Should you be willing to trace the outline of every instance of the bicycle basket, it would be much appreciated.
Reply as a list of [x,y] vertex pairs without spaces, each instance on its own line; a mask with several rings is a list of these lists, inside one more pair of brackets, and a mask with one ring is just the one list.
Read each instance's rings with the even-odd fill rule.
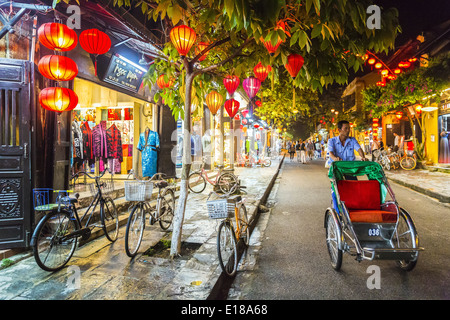
[[153,188],[153,183],[150,181],[125,181],[125,195],[126,201],[148,201],[151,199]]
[[207,201],[207,205],[208,213],[209,217],[213,219],[224,219],[228,217],[230,218],[234,217],[235,207],[235,201],[234,201],[230,199],[216,199],[218,200],[213,200]]
[[55,204],[50,203],[50,194],[54,193],[53,192],[53,189],[47,188],[37,188],[33,189],[33,206],[36,211],[43,211],[52,210],[55,205]]
[[[113,180],[102,180],[98,182],[102,191],[102,194],[108,194],[114,191],[114,185]],[[96,195],[98,190],[97,189],[96,183],[90,183],[89,186],[92,196],[94,196]]]

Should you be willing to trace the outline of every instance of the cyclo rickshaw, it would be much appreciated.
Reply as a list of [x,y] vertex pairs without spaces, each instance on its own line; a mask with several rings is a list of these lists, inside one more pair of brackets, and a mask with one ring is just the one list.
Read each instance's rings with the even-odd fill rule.
[[395,260],[400,268],[406,271],[411,271],[417,263],[419,251],[425,250],[419,246],[419,238],[413,220],[405,209],[399,206],[382,168],[379,163],[364,161],[336,161],[331,164],[328,174],[331,182],[331,191],[332,197],[331,206],[326,210],[324,224],[326,231],[326,240],[332,266],[336,270],[340,270],[342,263],[343,252],[356,256],[356,260],[360,262],[364,260]]

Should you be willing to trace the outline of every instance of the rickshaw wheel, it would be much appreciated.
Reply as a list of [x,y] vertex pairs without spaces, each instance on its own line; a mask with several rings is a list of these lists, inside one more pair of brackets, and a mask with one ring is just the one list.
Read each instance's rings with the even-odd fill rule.
[[[418,238],[415,226],[410,216],[401,209],[399,216],[399,222],[397,227],[397,231],[393,239],[395,245],[399,248],[418,248]],[[417,263],[418,257],[418,252],[414,260],[400,260],[396,261],[397,265],[404,271],[409,271],[413,270]]]
[[325,222],[326,224],[326,236],[327,248],[331,259],[331,263],[332,267],[336,270],[340,270],[342,263],[342,259],[343,253],[341,249],[339,249],[340,243],[340,227],[335,220],[331,211],[327,211]]

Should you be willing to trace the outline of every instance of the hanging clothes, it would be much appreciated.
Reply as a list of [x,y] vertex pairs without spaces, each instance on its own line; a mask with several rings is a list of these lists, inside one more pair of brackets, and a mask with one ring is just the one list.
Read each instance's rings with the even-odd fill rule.
[[81,166],[83,162],[83,152],[82,135],[82,131],[81,131],[79,123],[75,120],[72,124],[72,166],[76,165],[77,168]]
[[157,171],[157,149],[160,145],[159,137],[158,133],[150,130],[146,130],[145,132],[140,134],[139,142],[137,148],[137,150],[141,151],[142,157],[142,169],[143,177],[150,177],[154,175]]
[[82,134],[83,156],[83,160],[89,162],[89,165],[92,165],[95,161],[92,148],[93,144],[92,137],[92,131],[88,123],[89,122],[83,122],[80,127]]
[[93,128],[92,132],[93,148],[92,146],[94,158],[95,157],[101,159],[105,159],[108,157],[107,146],[106,122],[107,121],[101,121],[100,123]]
[[109,167],[111,172],[116,173],[121,173],[121,164],[123,161],[123,155],[122,142],[121,133],[119,129],[117,128],[115,124],[112,124],[111,127],[106,130],[107,142],[107,154]]

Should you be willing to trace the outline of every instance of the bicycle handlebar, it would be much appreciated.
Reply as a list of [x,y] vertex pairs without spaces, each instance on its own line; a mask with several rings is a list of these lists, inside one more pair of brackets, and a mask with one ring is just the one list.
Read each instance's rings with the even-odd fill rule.
[[83,174],[87,176],[92,179],[96,180],[101,178],[105,174],[108,169],[106,168],[97,176],[92,176],[86,172],[85,171],[81,171],[72,176],[72,180],[73,179],[77,177],[81,174]]
[[230,196],[233,193],[239,188],[245,188],[245,186],[240,186],[239,182],[235,184],[234,184],[228,192],[223,194],[222,195],[215,192],[216,191],[211,191],[209,195],[208,196],[207,200],[209,200],[210,196],[213,194],[214,194],[220,198],[226,198]]

